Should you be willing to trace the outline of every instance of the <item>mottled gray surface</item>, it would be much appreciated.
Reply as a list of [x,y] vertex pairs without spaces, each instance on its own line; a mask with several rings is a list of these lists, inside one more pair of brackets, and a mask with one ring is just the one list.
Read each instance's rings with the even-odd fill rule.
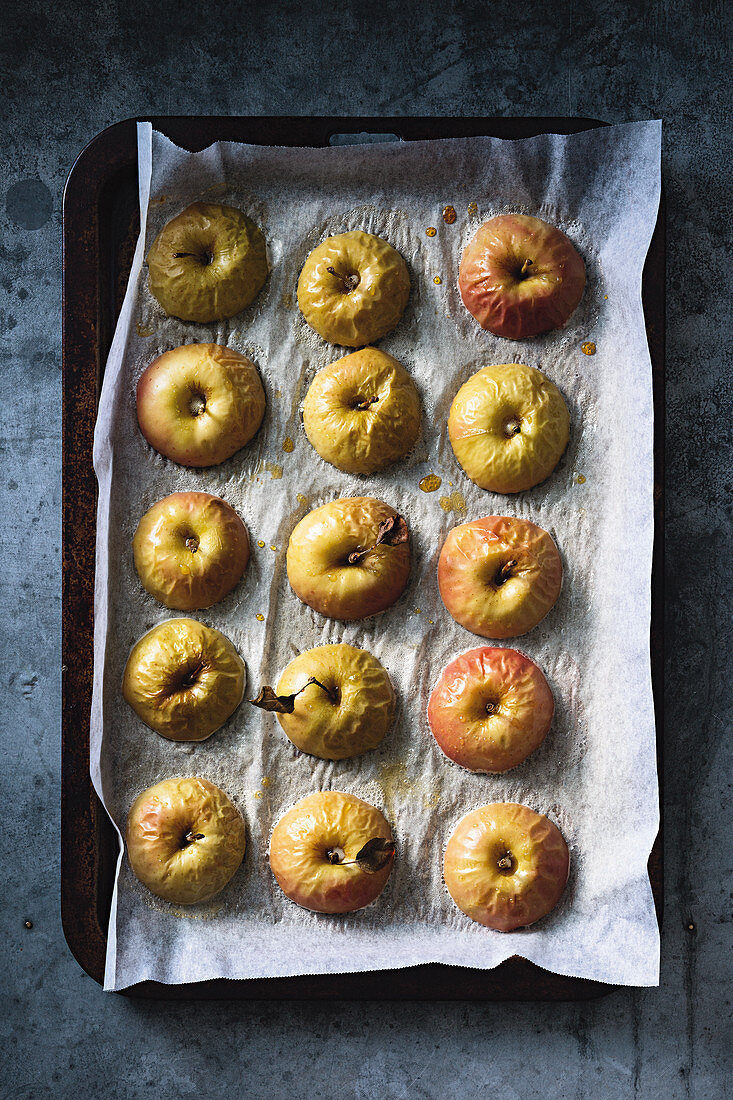
[[[0,840],[3,867],[2,1058],[0,1097],[134,1098],[205,1095],[364,1097],[608,1097],[721,1098],[730,1094],[730,854],[725,845],[730,811],[730,679],[725,673],[725,646],[730,637],[730,508],[731,328],[729,59],[731,10],[720,0],[578,4],[405,4],[381,18],[346,0],[329,11],[299,4],[199,5],[119,3],[45,5],[29,0],[4,19],[3,168],[0,209],[0,317],[2,373],[2,635],[0,669],[5,698]],[[664,163],[669,219],[667,488],[668,684],[666,703],[666,906],[660,990],[618,991],[595,1003],[572,1005],[333,1005],[241,1003],[196,1006],[136,1003],[101,991],[81,972],[62,940],[58,901],[60,646],[60,235],[62,184],[76,153],[98,130],[124,117],[154,113],[294,113],[575,115],[618,121],[659,116],[665,119]]]

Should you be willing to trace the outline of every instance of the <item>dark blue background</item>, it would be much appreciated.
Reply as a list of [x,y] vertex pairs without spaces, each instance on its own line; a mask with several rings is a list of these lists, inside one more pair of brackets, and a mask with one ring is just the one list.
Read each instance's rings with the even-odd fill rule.
[[[0,184],[1,600],[0,676],[5,695],[0,837],[4,872],[0,1097],[158,1098],[207,1095],[366,1097],[725,1097],[730,1073],[730,679],[725,666],[730,635],[731,207],[730,54],[731,8],[718,2],[474,3],[202,4],[103,0],[93,5],[28,1],[5,12],[3,30],[2,180]],[[664,118],[664,175],[668,207],[667,497],[666,905],[660,990],[619,990],[595,1003],[568,1005],[143,1004],[102,993],[70,957],[63,940],[58,907],[60,628],[60,236],[62,184],[77,152],[102,128],[129,115],[184,114],[311,114],[581,115],[613,121]]]

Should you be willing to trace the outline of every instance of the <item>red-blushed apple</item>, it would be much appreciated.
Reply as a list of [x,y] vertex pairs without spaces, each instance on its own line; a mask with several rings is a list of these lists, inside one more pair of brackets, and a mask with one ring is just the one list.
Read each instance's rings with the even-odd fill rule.
[[143,885],[155,895],[175,904],[186,905],[207,901],[222,890],[232,877],[243,859],[246,843],[245,824],[239,812],[224,792],[208,780],[197,777],[167,779],[145,790],[138,796],[129,812],[126,833],[127,854],[133,872]]
[[480,807],[462,818],[449,838],[444,857],[444,880],[453,901],[473,921],[495,930],[507,932],[533,924],[552,910],[560,899],[567,882],[569,870],[568,846],[558,828],[544,816],[516,803],[495,803]]
[[135,565],[143,587],[168,608],[180,610],[204,609],[224,598],[241,579],[249,559],[249,538],[244,524],[232,507],[223,500],[208,493],[191,491],[175,493],[157,502],[141,519],[133,539]]
[[265,394],[256,368],[251,361],[231,348],[216,344],[190,344],[167,351],[153,361],[140,376],[137,388],[137,415],[141,432],[150,445],[161,454],[179,464],[192,467],[207,467],[223,462],[248,443],[259,429],[265,410]]
[[554,711],[554,699],[543,673],[534,662],[514,649],[483,646],[462,653],[443,669],[430,697],[427,713],[429,725],[437,743],[448,758],[474,772],[501,773],[515,767],[528,757],[543,741],[550,727]]
[[459,289],[465,306],[483,329],[509,339],[525,339],[564,326],[579,303],[585,287],[585,265],[574,245],[561,230],[537,218],[518,214],[508,214],[492,218],[480,226],[463,252],[459,272]]
[[441,550],[438,567],[438,582],[441,597],[452,618],[473,633],[493,640],[519,636],[533,629],[554,605],[562,586],[562,564],[556,545],[548,532],[529,521],[513,517],[489,516],[459,524],[450,531]]
[[[381,811],[353,795],[335,791],[323,791],[308,795],[297,803],[280,818],[272,832],[269,855],[271,868],[281,889],[290,900],[311,911],[334,914],[352,912],[371,904],[382,891],[392,870],[394,855],[391,830]],[[366,857],[375,846],[380,857],[374,862]]]
[[326,503],[307,514],[295,527],[290,537],[287,553],[287,571],[291,586],[298,597],[321,614],[340,620],[363,619],[385,610],[397,600],[406,586],[410,571],[410,553],[407,523],[394,509],[379,499],[368,497],[347,497]]

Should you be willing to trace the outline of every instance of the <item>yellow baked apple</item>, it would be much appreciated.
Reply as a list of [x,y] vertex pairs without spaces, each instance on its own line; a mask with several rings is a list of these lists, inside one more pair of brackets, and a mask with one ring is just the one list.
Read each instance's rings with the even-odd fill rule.
[[290,537],[287,553],[287,573],[293,591],[305,603],[323,615],[340,620],[363,619],[385,610],[397,600],[406,586],[410,571],[409,533],[406,521],[383,501],[369,497],[347,497],[326,503],[307,514],[295,527]]
[[508,339],[523,339],[562,327],[579,304],[585,287],[585,265],[574,245],[561,230],[538,218],[517,214],[496,216],[481,225],[463,252],[459,272],[459,289],[465,306],[483,329]]
[[474,374],[459,390],[452,403],[448,424],[449,437],[456,457],[470,479],[481,488],[501,493],[516,493],[530,488],[545,480],[553,471],[566,447],[569,434],[569,415],[564,399],[555,385],[540,370],[520,364],[488,365]]
[[438,581],[441,598],[452,617],[468,630],[483,637],[499,639],[519,636],[534,628],[553,606],[560,592],[562,581],[562,564],[556,545],[548,532],[529,521],[513,517],[489,516],[458,525],[450,531],[441,550],[438,567]]
[[174,462],[190,467],[207,467],[223,462],[248,443],[259,429],[265,410],[265,394],[256,368],[251,361],[231,348],[216,344],[190,344],[167,351],[153,361],[142,374],[137,385],[137,417],[142,434],[154,449]]
[[544,816],[516,803],[496,803],[483,806],[469,813],[458,823],[447,844],[444,857],[444,880],[453,901],[473,921],[493,929],[506,932],[533,924],[552,910],[559,900],[567,883],[569,868],[569,854],[566,842],[557,827]]
[[126,831],[127,854],[133,872],[143,885],[155,895],[175,904],[186,905],[207,901],[222,890],[232,877],[243,859],[246,842],[244,821],[236,808],[224,792],[205,778],[170,778],[149,788],[138,796],[129,812]]
[[268,271],[265,239],[260,228],[241,210],[217,203],[195,202],[168,222],[154,240],[147,257],[150,290],[166,313],[186,321],[205,323],[231,318],[252,302],[265,282]]
[[427,713],[429,725],[437,743],[448,758],[474,772],[501,773],[517,766],[542,743],[550,727],[554,711],[554,699],[543,673],[535,663],[516,650],[484,646],[462,653],[444,668],[430,696]]
[[[303,798],[280,818],[272,832],[269,855],[271,868],[280,887],[288,898],[304,908],[321,913],[345,913],[361,909],[375,900],[388,880],[394,861],[394,846],[389,825],[379,810],[353,795],[334,791],[321,791]],[[376,861],[368,859],[367,854],[376,848],[378,856]]]
[[307,437],[320,456],[335,467],[349,473],[368,474],[383,469],[408,453],[416,441],[420,428],[420,399],[412,379],[398,361],[377,348],[362,349],[330,364],[317,373],[307,392],[303,408],[303,422]]
[[254,704],[266,710],[274,710],[286,735],[299,750],[324,759],[341,760],[373,749],[381,742],[392,725],[395,709],[395,693],[386,670],[371,653],[344,643],[316,647],[300,654],[287,665],[281,676],[275,693],[268,688],[263,689]]
[[223,725],[242,701],[245,683],[245,665],[232,643],[224,634],[193,619],[177,618],[160,623],[147,632],[133,647],[125,667],[122,686],[124,697],[145,724],[165,738],[177,741],[203,741]]
[[387,242],[378,236],[360,231],[351,231],[328,237],[309,254],[299,276],[297,291],[298,305],[307,323],[327,342],[350,347],[359,347],[375,342],[394,328],[402,317],[410,292],[410,278],[403,256]]
[[172,494],[153,505],[140,520],[133,539],[133,550],[136,569],[144,588],[168,608],[179,610],[204,609],[223,599],[241,579],[249,559],[249,541],[245,525],[231,506],[221,499],[205,492],[181,492]]

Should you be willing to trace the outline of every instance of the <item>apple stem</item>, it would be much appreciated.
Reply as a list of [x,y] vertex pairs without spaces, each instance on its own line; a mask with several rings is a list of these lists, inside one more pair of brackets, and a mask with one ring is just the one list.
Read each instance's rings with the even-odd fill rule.
[[354,405],[354,409],[365,410],[375,403],[380,399],[376,396],[365,399],[361,399]]
[[498,861],[498,869],[505,871],[510,871],[512,868],[512,856],[508,853]]
[[524,277],[529,273],[529,268],[532,266],[533,262],[531,259],[525,259],[525,260],[520,270],[520,275]]
[[345,276],[336,271],[334,267],[328,267],[327,271],[340,281],[343,287],[345,293],[351,293],[358,286],[360,279],[358,274],[354,273]]
[[204,839],[204,834],[194,834],[191,830],[186,834],[185,839],[187,843],[191,843],[197,840]]
[[498,572],[494,583],[498,586],[506,582],[509,578],[512,569],[518,564],[517,560],[509,560],[502,565]]
[[349,564],[356,564],[378,546],[383,544],[394,546],[407,542],[409,537],[407,524],[402,516],[396,515],[382,521],[379,525],[376,541],[373,546],[350,553],[347,560]]
[[195,258],[202,262],[203,266],[209,266],[213,261],[213,254],[209,251],[204,252],[206,253],[197,254],[186,252],[180,252],[174,253],[174,258],[182,258],[186,257]]

